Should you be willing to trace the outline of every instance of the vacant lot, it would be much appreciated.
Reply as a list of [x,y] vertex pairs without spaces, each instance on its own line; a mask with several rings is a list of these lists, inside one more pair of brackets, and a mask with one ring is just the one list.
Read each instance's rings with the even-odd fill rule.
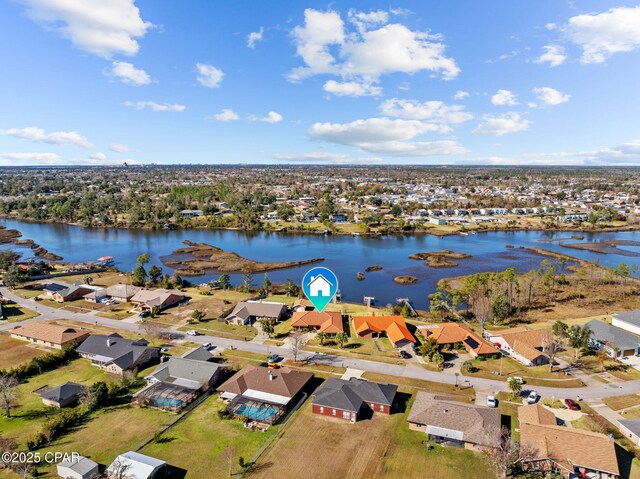
[[606,405],[615,410],[618,411],[640,405],[640,395],[634,394],[628,394],[630,395],[625,395],[607,398],[603,399],[603,401]]
[[33,318],[40,315],[38,313],[25,307],[14,304],[11,304],[2,306],[2,312],[5,320],[11,323],[15,322],[19,322],[24,320]]
[[278,477],[284,479],[312,476],[316,479],[333,479],[338,477],[359,478],[423,478],[427,476],[442,479],[458,479],[462,477],[489,478],[493,476],[486,468],[480,456],[465,450],[437,447],[429,452],[422,442],[425,438],[424,434],[409,430],[405,412],[386,417],[379,416],[353,424],[341,420],[313,415],[308,402],[286,428],[284,434],[266,451],[248,477],[254,479]]
[[8,334],[0,334],[0,369],[8,369],[27,362],[34,357],[45,354],[47,351],[42,349],[38,349],[23,341],[10,338]]

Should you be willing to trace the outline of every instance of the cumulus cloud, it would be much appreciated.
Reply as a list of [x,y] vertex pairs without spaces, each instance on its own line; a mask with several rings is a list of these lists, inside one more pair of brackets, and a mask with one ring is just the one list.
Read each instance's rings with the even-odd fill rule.
[[79,1],[57,0],[21,0],[27,7],[27,16],[47,30],[52,31],[65,38],[69,39],[75,47],[104,58],[109,58],[116,54],[121,54],[129,56],[135,55],[139,49],[138,39],[142,38],[153,25],[141,19],[139,8],[135,7],[134,0],[87,0]]
[[533,92],[537,95],[538,100],[542,102],[545,105],[549,106],[553,106],[568,102],[572,95],[563,93],[553,88],[547,87],[541,87],[539,88],[534,88]]
[[128,101],[123,104],[128,107],[140,110],[148,108],[154,111],[160,112],[165,111],[180,112],[185,110],[187,106],[180,104],[159,103],[152,101],[142,101],[134,102]]
[[252,49],[255,48],[255,45],[263,40],[264,28],[260,27],[258,31],[254,32],[250,32],[247,36],[247,47]]
[[446,124],[458,124],[472,119],[473,115],[465,111],[463,105],[447,105],[441,101],[430,101],[420,102],[416,100],[409,100],[393,98],[385,101],[380,105],[380,109],[383,114],[389,116],[417,120],[434,120]]
[[60,131],[48,133],[43,128],[33,127],[27,127],[23,128],[12,128],[4,130],[0,130],[0,135],[9,136],[35,142],[41,142],[59,145],[69,145],[80,146],[86,148],[90,148],[93,146],[86,138],[75,131]]
[[444,79],[453,79],[461,72],[454,60],[444,54],[445,46],[441,41],[441,37],[427,32],[413,31],[400,23],[387,23],[388,16],[378,11],[365,13],[352,10],[348,15],[350,22],[355,24],[355,30],[346,26],[339,13],[332,11],[324,12],[312,9],[305,9],[305,24],[297,26],[291,31],[297,54],[304,61],[304,66],[293,69],[288,76],[289,80],[294,82],[319,74],[332,74],[351,81],[356,80],[360,83],[375,82],[384,74],[400,72],[412,74],[422,71],[428,71],[441,74]]
[[17,164],[14,162],[22,162],[19,164],[29,164],[33,163],[40,164],[60,164],[61,160],[60,156],[54,153],[6,153],[0,152],[0,159],[3,160],[10,161],[12,165]]
[[105,162],[107,160],[107,156],[103,153],[101,152],[97,152],[88,156],[88,159],[92,160],[96,160],[101,162]]
[[586,64],[601,63],[615,53],[629,52],[640,48],[640,6],[624,7],[612,8],[606,12],[595,14],[582,14],[570,18],[567,24],[558,27],[570,41],[582,48],[581,62]]
[[516,97],[514,93],[508,90],[503,89],[499,89],[491,98],[491,103],[497,106],[513,106],[518,104]]
[[110,150],[116,152],[120,153],[124,153],[131,152],[131,148],[127,145],[118,143],[114,143],[110,145]]
[[116,60],[106,74],[118,78],[123,83],[138,86],[147,85],[151,83],[151,78],[144,70],[136,68],[132,63],[117,61]]
[[567,58],[564,47],[557,45],[547,45],[543,47],[544,52],[538,57],[534,60],[535,63],[542,64],[547,63],[551,67],[555,67],[560,65],[564,63]]
[[327,92],[337,96],[351,96],[355,97],[366,96],[378,96],[382,94],[382,88],[375,86],[370,83],[353,81],[342,82],[338,82],[334,80],[329,80],[324,84],[323,89]]
[[212,65],[200,63],[196,64],[197,77],[197,81],[202,85],[209,88],[218,88],[220,85],[224,76],[224,72],[217,68]]
[[459,90],[454,94],[453,99],[457,101],[460,101],[468,97],[469,97],[470,94],[467,91]]
[[230,109],[223,109],[218,113],[213,115],[212,118],[216,120],[226,122],[239,120],[239,116],[234,110]]
[[273,124],[278,123],[283,120],[283,116],[280,114],[274,111],[269,111],[267,115],[264,117],[257,117],[253,116],[250,118],[252,121],[256,121],[268,123]]
[[519,113],[514,112],[510,112],[503,115],[499,115],[495,116],[491,115],[483,115],[482,121],[473,131],[474,134],[481,135],[487,135],[502,136],[511,133],[524,131],[528,130],[532,122],[523,118],[522,118]]

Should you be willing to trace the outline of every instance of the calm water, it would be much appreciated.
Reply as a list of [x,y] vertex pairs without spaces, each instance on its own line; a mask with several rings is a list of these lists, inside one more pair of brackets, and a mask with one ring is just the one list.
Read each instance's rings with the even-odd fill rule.
[[[94,260],[105,255],[114,256],[117,266],[124,271],[132,271],[137,255],[149,252],[153,263],[163,266],[158,258],[171,254],[176,248],[183,247],[182,240],[208,243],[251,259],[262,261],[292,261],[318,257],[326,258],[322,265],[333,270],[339,279],[344,300],[361,302],[364,296],[374,296],[378,304],[394,303],[398,297],[409,297],[417,307],[426,308],[428,304],[428,295],[434,291],[437,281],[442,278],[486,271],[498,271],[514,266],[521,272],[537,267],[544,258],[517,247],[538,247],[593,261],[597,260],[604,266],[616,266],[623,262],[640,264],[640,258],[598,254],[586,251],[564,248],[557,242],[541,242],[540,239],[569,238],[572,233],[526,232],[496,232],[459,236],[437,237],[429,235],[398,235],[375,238],[344,236],[297,235],[276,233],[252,233],[223,230],[186,230],[164,231],[100,229],[47,223],[35,223],[12,220],[0,220],[0,224],[22,231],[24,239],[29,238],[68,261]],[[471,254],[472,258],[458,261],[460,266],[454,268],[434,269],[427,267],[424,262],[407,259],[410,253],[447,249]],[[585,234],[584,242],[617,239],[640,240],[640,232]],[[289,278],[299,282],[309,266],[270,272],[269,277],[274,282],[282,282]],[[418,284],[407,286],[396,285],[391,279],[400,274],[415,276],[420,280]],[[384,270],[367,273],[364,281],[356,281],[356,273],[374,264],[380,264]],[[189,279],[197,283],[218,277],[218,274]],[[254,275],[254,284],[259,285],[262,281],[262,275]],[[240,275],[231,275],[235,284],[240,282]],[[515,245],[515,249],[506,249],[507,244]],[[30,250],[22,250],[27,257]]]

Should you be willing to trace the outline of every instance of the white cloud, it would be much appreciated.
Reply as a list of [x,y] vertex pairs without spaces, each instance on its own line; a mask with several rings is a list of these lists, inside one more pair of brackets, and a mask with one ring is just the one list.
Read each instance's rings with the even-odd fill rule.
[[565,53],[564,47],[557,45],[547,45],[543,47],[544,53],[543,53],[533,61],[540,64],[548,63],[550,67],[555,67],[560,65],[564,63],[567,57]]
[[498,106],[513,106],[518,104],[515,94],[509,90],[499,89],[491,98],[491,103]]
[[118,143],[114,143],[110,145],[110,150],[116,152],[120,153],[124,153],[131,152],[131,148],[127,145]]
[[197,77],[197,81],[202,85],[209,88],[218,88],[220,85],[224,76],[224,72],[221,70],[209,64],[197,63],[196,65]]
[[311,152],[309,153],[279,154],[274,154],[272,158],[279,160],[297,162],[325,162],[329,161],[331,162],[350,159],[351,155],[347,154],[320,152]]
[[548,87],[541,87],[539,88],[534,88],[533,92],[537,95],[538,100],[540,101],[545,105],[549,106],[553,106],[568,102],[572,96],[569,94],[565,94],[555,89]]
[[349,20],[357,29],[361,33],[379,25],[386,24],[389,18],[389,12],[383,10],[379,10],[367,12],[357,11],[354,9],[349,9],[348,16]]
[[0,135],[10,136],[30,141],[61,145],[71,145],[80,146],[85,148],[89,148],[93,146],[85,137],[74,131],[61,131],[46,133],[43,129],[36,127],[26,127],[24,128],[12,128],[4,130],[0,130]]
[[473,131],[474,134],[483,135],[487,135],[502,136],[511,133],[525,131],[529,129],[531,122],[528,120],[522,118],[519,113],[514,112],[510,112],[503,115],[494,116],[490,115],[484,115],[482,118],[482,123],[477,126]]
[[[456,77],[460,71],[454,60],[444,55],[445,45],[440,42],[440,36],[425,32],[413,31],[401,24],[386,24],[388,18],[378,12],[360,13],[350,12],[350,20],[356,22],[357,28],[348,30],[339,14],[334,11],[323,12],[312,9],[305,9],[305,25],[295,27],[292,32],[292,37],[296,46],[297,55],[301,57],[305,65],[292,70],[288,77],[290,81],[298,81],[317,74],[332,74],[349,79],[369,82],[376,81],[381,75],[398,72],[410,74],[425,71],[440,73],[444,79],[451,79]],[[332,48],[338,50],[337,54],[332,53]]]
[[142,101],[134,102],[128,101],[123,104],[130,108],[134,108],[140,110],[147,108],[158,112],[163,111],[167,111],[180,112],[186,109],[186,105],[176,104],[162,103],[162,104],[152,101]]
[[250,32],[247,36],[247,47],[252,49],[255,48],[255,45],[263,40],[264,28],[260,27],[258,31],[254,32]]
[[571,41],[582,48],[581,62],[586,64],[601,63],[613,54],[621,52],[628,52],[640,48],[640,6],[634,7],[623,7],[613,8],[605,12],[597,14],[584,14],[571,17],[567,23],[559,28],[566,36]]
[[454,94],[453,99],[457,101],[460,101],[468,97],[469,97],[470,94],[467,91],[459,90]]
[[136,68],[132,63],[116,61],[112,63],[112,67],[108,72],[109,75],[119,78],[122,83],[138,86],[151,84],[151,78],[144,70]]
[[442,131],[442,127],[436,124],[413,120],[381,118],[370,118],[365,120],[357,120],[346,124],[334,123],[316,123],[309,129],[308,134],[311,139],[357,147],[365,151],[391,156],[431,156],[463,153],[467,151],[455,140],[444,140],[428,142],[416,142],[406,141],[425,133]]
[[218,113],[213,115],[212,118],[216,120],[226,122],[239,120],[239,116],[234,110],[230,109],[224,109]]
[[0,152],[0,159],[10,161],[14,166],[16,162],[21,162],[43,164],[59,164],[61,160],[60,156],[54,153],[4,153]]
[[70,40],[74,46],[80,49],[108,59],[114,54],[135,55],[139,49],[138,39],[142,38],[153,25],[142,20],[139,9],[135,5],[133,0],[84,0],[80,1],[60,0],[21,0],[26,4],[28,17],[48,30],[53,31],[61,36]]
[[107,160],[107,156],[103,153],[101,152],[97,152],[88,156],[88,159],[92,160],[96,160],[102,162],[108,161]]
[[278,113],[274,111],[269,111],[266,117],[258,118],[252,117],[252,120],[257,121],[273,124],[278,123],[283,120],[283,116]]
[[327,92],[337,96],[351,96],[355,97],[366,96],[379,96],[382,92],[382,88],[375,86],[370,83],[352,81],[342,82],[338,82],[334,80],[329,80],[324,84],[323,89]]
[[441,101],[429,101],[421,102],[414,100],[407,100],[394,98],[385,101],[380,105],[380,109],[383,114],[387,116],[398,117],[406,119],[421,120],[436,120],[445,124],[458,124],[472,119],[473,115],[465,111],[463,105],[454,105],[450,106]]

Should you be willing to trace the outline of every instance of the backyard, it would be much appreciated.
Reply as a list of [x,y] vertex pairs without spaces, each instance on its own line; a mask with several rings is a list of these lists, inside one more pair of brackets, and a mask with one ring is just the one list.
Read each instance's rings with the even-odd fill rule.
[[36,348],[21,340],[13,339],[7,334],[2,333],[0,336],[0,369],[12,368],[27,362],[34,357],[46,354],[46,350]]

